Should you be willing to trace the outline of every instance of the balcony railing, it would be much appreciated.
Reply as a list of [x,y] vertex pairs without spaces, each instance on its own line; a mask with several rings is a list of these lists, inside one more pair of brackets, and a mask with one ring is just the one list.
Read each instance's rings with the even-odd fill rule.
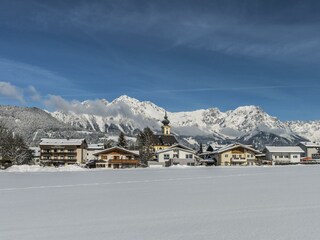
[[138,164],[139,162],[139,160],[133,159],[112,159],[107,162],[110,164]]
[[233,162],[246,162],[247,161],[246,158],[231,158],[230,161]]

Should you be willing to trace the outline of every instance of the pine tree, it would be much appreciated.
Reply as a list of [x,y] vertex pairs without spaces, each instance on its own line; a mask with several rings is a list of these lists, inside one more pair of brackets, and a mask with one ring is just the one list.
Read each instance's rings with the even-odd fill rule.
[[199,148],[198,154],[199,154],[203,153],[203,145],[201,141]]
[[117,147],[118,146],[123,148],[127,148],[128,145],[126,140],[125,137],[124,133],[122,132],[120,132],[118,139]]
[[153,148],[152,145],[153,139],[153,135],[154,135],[150,128],[146,127],[141,133],[140,131],[137,137],[137,143],[139,151],[140,157],[140,161],[143,166],[147,166],[147,162],[153,158],[154,154]]

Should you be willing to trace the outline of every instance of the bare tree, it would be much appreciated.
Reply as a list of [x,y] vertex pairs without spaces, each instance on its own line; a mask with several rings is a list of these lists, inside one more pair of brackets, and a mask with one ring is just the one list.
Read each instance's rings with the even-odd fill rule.
[[19,135],[6,128],[4,124],[0,122],[0,154],[2,159],[9,161],[13,164],[19,165],[24,164],[30,163],[32,159],[32,153],[30,149],[28,147],[23,138]]

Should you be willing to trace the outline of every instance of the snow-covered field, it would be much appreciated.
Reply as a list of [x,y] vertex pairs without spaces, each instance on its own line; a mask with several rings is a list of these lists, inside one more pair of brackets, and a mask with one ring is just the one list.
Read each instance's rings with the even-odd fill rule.
[[168,240],[175,239],[206,239],[266,240],[275,239],[302,240],[300,239],[313,240],[320,238],[320,193],[319,188],[320,166],[290,166],[288,167],[233,167],[144,169],[107,171],[35,172],[0,172],[0,240],[51,240],[123,239],[127,240],[162,239]]

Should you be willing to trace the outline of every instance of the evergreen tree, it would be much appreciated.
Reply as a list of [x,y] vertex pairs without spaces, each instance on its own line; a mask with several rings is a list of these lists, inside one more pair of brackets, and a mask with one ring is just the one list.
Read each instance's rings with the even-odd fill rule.
[[120,132],[118,139],[117,147],[118,146],[123,148],[127,148],[128,145],[126,140],[125,137],[124,133],[122,132]]
[[105,140],[104,143],[104,148],[107,149],[113,147],[117,145],[117,143],[113,140],[107,139],[109,140]]
[[199,148],[198,154],[199,154],[203,153],[203,145],[201,141]]
[[153,159],[154,153],[152,145],[153,141],[153,135],[154,135],[150,128],[146,127],[143,131],[139,132],[138,136],[137,137],[137,144],[139,151],[140,157],[140,161],[142,165],[147,166],[147,163],[148,161]]

